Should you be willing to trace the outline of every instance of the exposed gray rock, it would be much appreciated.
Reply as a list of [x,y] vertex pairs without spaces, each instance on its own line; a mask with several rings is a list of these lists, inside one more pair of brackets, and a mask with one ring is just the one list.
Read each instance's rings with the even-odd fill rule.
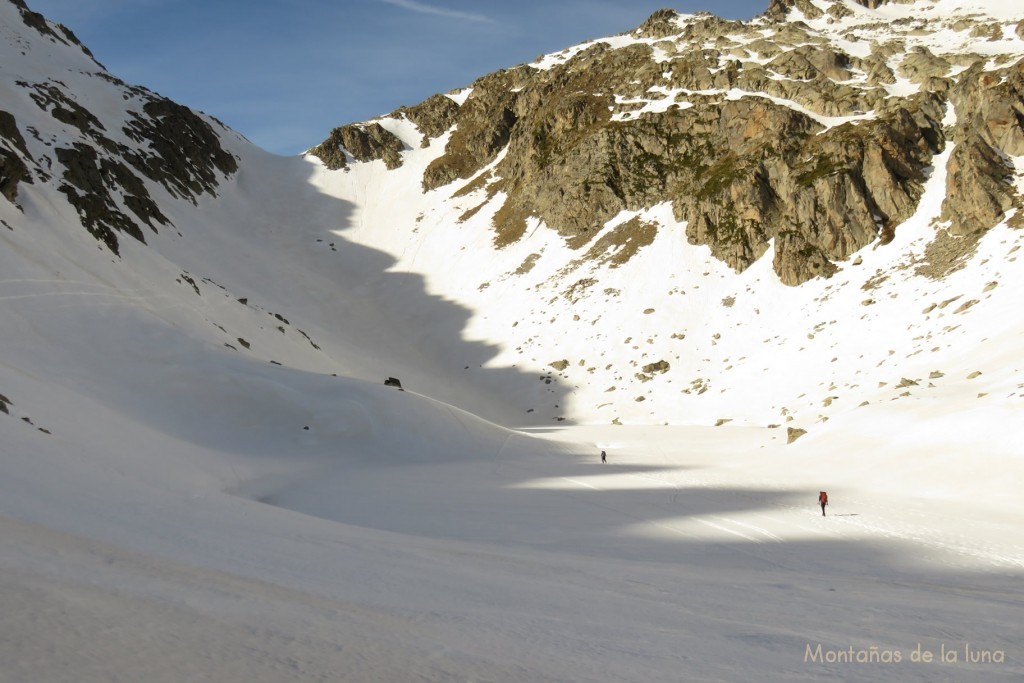
[[10,202],[14,203],[17,197],[19,183],[25,181],[32,183],[28,169],[22,160],[13,152],[0,145],[0,194]]
[[808,0],[771,0],[767,9],[762,16],[773,22],[782,22],[786,20],[790,11],[795,8],[799,10],[807,17],[811,19],[820,18],[824,13],[823,11]]
[[1003,36],[1003,32],[1002,25],[995,22],[985,24],[980,24],[973,27],[970,34],[973,37],[987,38],[990,41],[994,41],[1001,40]]
[[429,191],[459,178],[467,179],[483,166],[491,162],[509,141],[513,127],[518,120],[517,103],[520,95],[514,90],[523,84],[533,70],[526,67],[495,72],[474,82],[472,93],[458,110],[458,127],[449,140],[444,155],[430,164],[426,170],[423,180],[423,188]]
[[400,153],[405,149],[402,141],[376,122],[367,124],[350,124],[334,129],[324,143],[312,149],[309,153],[320,158],[328,168],[334,170],[345,167],[346,163],[345,150],[357,161],[383,160],[387,168],[394,169],[401,165]]
[[23,0],[10,0],[19,10],[23,22],[30,27],[58,42],[79,47],[84,53],[95,61],[92,54],[79,40],[72,31],[62,24],[48,22],[43,15],[29,9]]
[[1015,203],[1017,196],[1010,182],[1012,170],[1006,158],[1024,154],[1024,59],[1014,65],[996,72],[984,72],[979,64],[961,74],[951,92],[951,99],[956,109],[958,123],[953,134],[957,144],[948,163],[946,197],[943,204],[943,218],[952,221],[951,232],[955,235],[966,235],[985,231],[997,224]]
[[190,109],[165,98],[153,98],[144,105],[145,116],[133,115],[129,123],[125,125],[124,132],[145,147],[134,150],[125,148],[120,150],[125,159],[148,178],[162,184],[173,195],[195,200],[201,194],[215,194],[221,177],[229,177],[238,170],[237,160],[221,146],[219,138],[212,126]]
[[831,49],[804,45],[784,53],[770,62],[768,67],[791,78],[811,80],[823,77],[835,80],[848,80],[851,76],[850,67],[851,63],[848,55]]
[[[920,46],[915,36],[924,29],[913,19],[901,20],[894,39],[872,44],[868,57],[847,55],[796,17],[833,18],[866,14],[842,3],[833,3],[826,17],[821,4],[802,0],[772,0],[761,22],[749,25],[704,14],[684,18],[672,10],[659,10],[631,34],[658,41],[616,48],[598,41],[545,71],[523,66],[478,78],[462,107],[436,96],[420,105],[399,110],[431,137],[453,129],[444,153],[424,171],[422,189],[435,190],[461,179],[474,179],[451,188],[454,197],[485,189],[486,200],[463,213],[466,221],[501,192],[504,203],[493,213],[494,243],[499,248],[522,237],[532,216],[564,236],[569,247],[586,251],[580,260],[597,260],[613,268],[636,252],[652,241],[658,227],[632,221],[593,239],[612,217],[670,200],[676,220],[685,222],[688,241],[708,246],[716,257],[741,271],[774,246],[774,268],[782,281],[792,285],[836,272],[837,264],[869,244],[891,242],[898,225],[915,212],[935,155],[944,150],[948,132],[942,128],[948,102],[953,101],[959,122],[953,132],[958,145],[951,158],[946,214],[953,222],[953,234],[990,227],[1018,200],[1006,180],[1006,157],[1024,154],[1019,67],[987,73],[988,82],[977,82],[990,60],[979,55],[943,55]],[[897,83],[897,73],[921,86],[914,96],[890,95],[885,85]],[[827,129],[805,111],[817,116],[858,119]],[[575,297],[590,284],[581,279],[565,296]],[[503,151],[507,152],[491,172],[479,173]],[[863,0],[860,5],[875,10],[883,0]],[[643,103],[674,96],[655,109]],[[846,39],[863,40],[852,29]]]
[[792,284],[834,271],[829,261],[848,257],[913,212],[922,189],[923,169],[941,147],[941,106],[926,97],[859,126],[844,126],[816,136],[821,127],[801,113],[756,97],[732,101],[706,100],[689,109],[669,111],[618,124],[607,121],[608,100],[573,87],[573,96],[551,99],[513,133],[508,154],[498,169],[509,197],[495,220],[499,234],[522,234],[527,216],[536,215],[566,236],[587,236],[623,209],[637,210],[667,198],[673,201],[677,219],[686,220],[689,241],[710,246],[714,255],[739,270],[748,266],[768,249],[769,240],[776,237],[776,269],[783,281]]
[[743,31],[744,27],[742,22],[726,20],[708,13],[700,13],[690,18],[680,35],[682,40],[692,42],[701,42],[715,39],[726,34]]
[[669,371],[671,366],[666,360],[661,360],[654,363],[644,365],[642,368],[643,372],[652,375],[656,372],[659,373],[665,373]]
[[57,120],[77,128],[84,136],[96,139],[102,138],[105,129],[99,120],[90,112],[64,93],[56,83],[44,83],[30,84],[19,80],[18,85],[32,90],[31,97],[40,109],[47,111]]
[[841,19],[851,15],[852,11],[845,5],[834,1],[827,9],[827,14],[834,19]]
[[0,110],[0,195],[4,196],[9,202],[15,202],[19,183],[24,182],[32,185],[33,181],[28,168],[23,159],[29,157],[25,142],[17,126],[14,116],[8,112]]
[[459,107],[451,98],[441,94],[436,94],[419,104],[411,107],[403,107],[393,112],[392,116],[404,115],[417,126],[424,136],[424,147],[429,139],[438,137],[455,125]]
[[951,65],[946,59],[935,55],[925,47],[917,46],[909,53],[899,66],[898,72],[913,82],[919,83],[931,77],[945,77],[949,72]]
[[669,36],[680,34],[680,28],[676,22],[679,16],[675,10],[668,8],[664,8],[656,11],[643,23],[633,32],[635,36],[646,38],[663,38]]
[[101,155],[91,146],[77,142],[72,148],[56,148],[56,159],[65,167],[63,178],[65,182],[59,188],[78,211],[84,226],[95,237],[101,241],[115,254],[119,254],[119,243],[115,232],[123,232],[144,243],[144,236],[138,224],[120,209],[115,198],[119,191],[123,193],[125,206],[150,227],[156,222],[167,224],[168,220],[153,201],[141,180],[131,172],[127,165],[115,159]]
[[[127,100],[130,95],[144,100],[141,112],[131,111],[122,132],[136,145],[114,143],[101,121],[66,92],[63,84],[56,81],[35,84],[19,81],[17,85],[30,90],[30,96],[37,106],[63,124],[78,130],[79,140],[55,149],[56,161],[63,165],[61,190],[80,214],[84,227],[115,253],[120,253],[116,232],[126,233],[144,242],[142,223],[152,228],[170,223],[150,195],[140,175],[164,186],[171,195],[195,200],[201,193],[214,194],[221,179],[237,172],[237,160],[221,146],[219,136],[208,121],[185,107],[142,88],[133,88],[102,72],[94,76],[124,87]],[[18,133],[16,144],[25,159],[15,159],[13,153],[1,151],[5,194],[16,191],[16,179],[30,182],[29,165],[37,168]],[[5,126],[5,139],[12,140],[11,126]]]
[[873,85],[879,85],[884,83],[890,85],[896,82],[896,76],[883,55],[873,52],[861,61],[861,67],[867,74],[867,81]]

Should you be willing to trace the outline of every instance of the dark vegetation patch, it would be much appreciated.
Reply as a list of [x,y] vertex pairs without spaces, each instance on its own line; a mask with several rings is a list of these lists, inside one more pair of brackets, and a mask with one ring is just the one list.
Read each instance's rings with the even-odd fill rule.
[[643,248],[652,244],[656,237],[658,227],[656,223],[643,221],[638,216],[616,227],[597,240],[584,256],[583,260],[600,262],[615,268],[625,264]]
[[493,243],[496,248],[503,248],[517,242],[526,233],[527,225],[527,220],[531,215],[529,210],[518,206],[509,198],[495,214],[493,221],[495,232]]
[[940,230],[926,248],[922,262],[916,267],[916,273],[934,280],[940,279],[964,267],[976,251],[978,243],[984,233],[975,233],[963,236],[953,235],[949,230]]
[[532,253],[525,258],[522,264],[518,267],[514,273],[516,275],[524,275],[530,272],[535,266],[541,255],[538,253]]

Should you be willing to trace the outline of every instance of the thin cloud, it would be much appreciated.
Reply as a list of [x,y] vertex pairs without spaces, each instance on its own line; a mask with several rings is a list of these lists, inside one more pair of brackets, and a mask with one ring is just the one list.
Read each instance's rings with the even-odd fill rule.
[[378,1],[420,13],[461,20],[485,23],[494,23],[493,19],[487,16],[480,14],[464,12],[438,7],[413,0],[378,0]]

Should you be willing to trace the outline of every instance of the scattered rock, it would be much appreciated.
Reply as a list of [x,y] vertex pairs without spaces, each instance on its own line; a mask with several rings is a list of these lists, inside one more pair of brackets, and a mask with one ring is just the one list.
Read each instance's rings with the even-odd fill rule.
[[963,313],[980,302],[976,299],[972,299],[960,305],[953,313],[958,314]]
[[799,438],[807,433],[807,431],[801,428],[787,427],[787,444],[791,444]]
[[670,365],[666,360],[662,360],[649,364],[643,366],[643,371],[650,374],[656,373],[665,373],[670,369]]

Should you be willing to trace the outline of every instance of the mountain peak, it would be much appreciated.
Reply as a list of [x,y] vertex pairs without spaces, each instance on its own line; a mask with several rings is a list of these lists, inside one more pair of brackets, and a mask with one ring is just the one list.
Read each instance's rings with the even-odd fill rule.
[[[766,424],[783,408],[806,429],[835,399],[788,367],[803,367],[805,346],[822,352],[818,374],[838,373],[858,401],[873,398],[862,376],[880,377],[892,350],[923,364],[958,325],[940,317],[990,310],[1004,289],[963,292],[964,301],[943,312],[962,273],[999,280],[974,254],[993,236],[1012,242],[1023,212],[1024,52],[1019,13],[995,12],[996,3],[930,0],[868,8],[849,2],[793,0],[785,21],[739,21],[661,10],[636,29],[585,43],[477,79],[469,86],[334,132],[306,158],[275,165],[218,123],[99,70],[74,44],[26,28],[16,5],[0,3],[0,16],[13,26],[2,42],[7,93],[0,126],[0,233],[49,264],[34,239],[59,225],[63,244],[87,246],[118,268],[131,270],[142,256],[172,254],[173,287],[185,287],[203,302],[230,297],[229,307],[204,309],[201,338],[233,353],[359,376],[387,348],[387,375],[494,420],[714,421],[734,409],[749,421]],[[257,293],[278,291],[252,274],[252,263],[273,264],[298,284],[279,297],[273,320],[236,328],[233,320],[256,314]],[[894,342],[887,350],[849,340],[827,321],[856,320]],[[765,374],[764,383],[739,377],[739,360]],[[348,305],[340,292],[365,292],[373,303]],[[431,295],[405,303],[422,278]],[[309,339],[286,322],[304,320]],[[22,269],[24,280],[54,280]]]
[[[577,387],[573,394],[595,414],[656,415],[673,402],[655,388],[681,367],[703,366],[723,384],[732,382],[706,362],[726,368],[748,353],[710,333],[707,326],[734,314],[739,300],[751,301],[742,324],[775,331],[756,335],[765,342],[790,335],[786,322],[753,320],[773,307],[759,297],[762,289],[782,283],[795,291],[778,296],[796,299],[818,292],[806,308],[821,318],[801,335],[810,340],[823,334],[817,323],[846,315],[870,320],[906,287],[947,288],[971,262],[980,242],[1005,237],[1024,217],[1021,175],[1024,134],[1024,45],[1021,15],[992,0],[872,3],[787,0],[770,4],[768,15],[746,22],[660,10],[632,31],[575,45],[527,64],[479,78],[464,90],[446,95],[448,129],[423,130],[402,111],[377,119],[376,124],[410,143],[396,155],[352,163],[336,181],[342,187],[391,182],[389,195],[409,195],[408,178],[418,178],[422,204],[405,219],[415,243],[421,233],[477,249],[489,243],[488,258],[502,263],[502,273],[434,273],[434,279],[456,283],[440,290],[483,311],[489,297],[510,302],[521,289],[536,293],[537,301],[502,314],[487,309],[505,363],[526,362],[543,344],[554,376]],[[590,350],[615,342],[635,350],[629,368],[595,361]],[[684,402],[716,404],[704,376],[690,372]],[[395,257],[410,271],[423,261],[404,256],[436,251],[427,243],[412,249],[403,242]],[[619,307],[648,314],[621,328],[609,321]],[[827,299],[842,296],[853,305],[842,313],[825,313]],[[652,320],[662,315],[680,328],[658,338]],[[403,224],[391,211],[368,223]],[[693,335],[734,351],[709,351]],[[780,361],[774,356],[760,365],[767,372]],[[906,327],[906,310],[889,323]],[[548,342],[528,320],[552,332]]]
[[[633,32],[589,42],[522,67],[481,78],[447,120],[452,127],[443,154],[432,160],[423,172],[423,190],[432,191],[459,180],[464,183],[495,163],[485,178],[489,197],[503,197],[491,212],[496,246],[520,239],[534,218],[580,247],[589,244],[616,215],[670,201],[691,242],[705,245],[729,266],[742,272],[772,249],[776,274],[789,285],[832,275],[840,263],[873,242],[888,243],[898,225],[916,212],[934,158],[945,150],[952,95],[974,70],[997,70],[1007,87],[1000,110],[1011,107],[1016,93],[1012,65],[1024,55],[1024,44],[1005,20],[967,19],[951,22],[947,10],[958,9],[945,0],[916,2],[934,11],[878,18],[880,3],[866,0],[859,11],[851,3],[819,0],[775,0],[766,13],[771,23],[730,21],[707,14],[683,16],[668,8],[657,11]],[[993,227],[1012,207],[1014,194],[987,152],[971,156],[978,181],[971,192],[951,193],[945,211],[957,233],[985,229],[967,216],[985,216],[984,226]],[[323,159],[336,159],[335,150],[347,143],[351,157],[364,161],[382,157],[392,170],[402,164],[398,140],[376,125],[373,140],[390,140],[391,145],[365,145],[365,130],[354,131],[348,143],[335,136],[314,150]],[[983,213],[968,211],[968,205],[991,207]]]
[[48,38],[67,45],[72,45],[81,49],[83,53],[95,61],[91,52],[77,37],[69,28],[61,24],[49,21],[41,14],[30,9],[23,0],[9,0],[20,12],[23,23]]

